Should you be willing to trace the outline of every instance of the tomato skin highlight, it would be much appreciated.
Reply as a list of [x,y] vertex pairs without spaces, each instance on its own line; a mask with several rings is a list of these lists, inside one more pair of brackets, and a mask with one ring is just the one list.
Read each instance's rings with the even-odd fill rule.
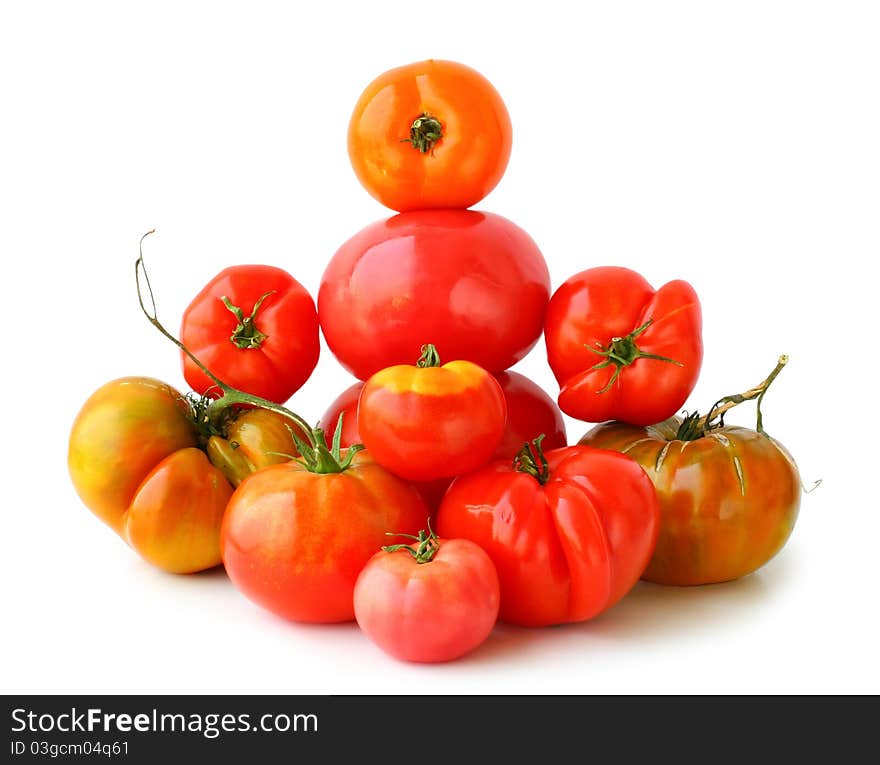
[[479,366],[467,361],[452,361],[442,366],[421,368],[411,365],[398,365],[379,371],[364,384],[358,402],[358,429],[364,444],[375,460],[395,474],[411,480],[426,481],[450,477],[475,469],[490,459],[501,440],[506,423],[506,404],[503,392],[494,378]]
[[496,374],[523,358],[540,337],[550,291],[549,272],[541,252],[527,233],[499,215],[467,210],[426,210],[404,213],[366,227],[339,248],[324,271],[318,297],[318,311],[326,342],[341,364],[362,381],[383,368],[412,361],[413,350],[431,341],[443,358],[469,360]]
[[427,563],[418,563],[407,550],[377,552],[368,562],[358,577],[354,592],[354,610],[359,625],[369,639],[395,658],[413,662],[445,662],[461,657],[484,642],[496,622],[499,606],[499,580],[492,561],[481,548],[466,539],[440,539],[436,556]]
[[[561,410],[572,417],[590,422],[600,422],[614,419],[640,425],[647,425],[662,421],[680,410],[697,381],[703,356],[701,308],[696,293],[688,283],[680,280],[669,282],[656,291],[636,272],[621,267],[598,267],[575,274],[556,290],[549,303],[545,323],[545,340],[549,363],[561,387],[558,401]],[[617,378],[613,379],[617,369],[615,363],[599,368],[608,358],[596,352],[632,334],[639,351],[668,359],[638,358],[620,368]]]
[[496,565],[501,587],[500,619],[523,626],[540,626],[589,620],[613,605],[636,583],[654,551],[659,523],[659,506],[653,484],[641,468],[622,454],[576,445],[546,452],[549,475],[543,486],[532,476],[515,470],[509,462],[498,461],[453,481],[442,502],[435,523],[441,536],[470,539],[482,547]]
[[691,442],[675,438],[682,419],[676,417],[654,426],[640,427],[617,422],[602,423],[588,432],[579,443],[620,451],[642,466],[657,488],[661,511],[660,528],[656,550],[642,578],[655,583],[684,586],[714,583],[738,579],[762,567],[782,549],[794,528],[800,505],[801,483],[796,464],[786,449],[776,440],[747,428],[727,425]]
[[[232,387],[282,404],[307,381],[317,363],[320,351],[318,322],[315,303],[308,291],[292,276],[280,268],[260,265],[240,265],[224,269],[201,290],[184,312],[180,333],[181,340],[214,374]],[[248,318],[262,297],[252,323],[264,337],[253,341],[257,347],[239,347],[231,339],[240,321],[222,301],[224,296]],[[194,391],[203,394],[216,388],[212,380],[185,354],[181,353],[185,379]]]
[[425,526],[428,511],[415,489],[379,466],[365,451],[355,454],[351,467],[340,473],[311,473],[295,461],[268,467],[247,477],[235,491],[227,507],[221,531],[221,555],[231,582],[249,599],[283,618],[303,622],[328,623],[353,620],[353,593],[355,582],[366,561],[388,540],[386,532],[416,533]]
[[[432,208],[467,208],[481,201],[499,182],[508,164],[512,142],[510,118],[501,97],[485,77],[469,67],[452,61],[428,60],[410,64],[385,72],[370,83],[359,98],[349,122],[348,151],[354,172],[366,190],[382,204],[399,212]],[[412,123],[424,113],[440,120],[442,137],[423,152],[407,141]]]

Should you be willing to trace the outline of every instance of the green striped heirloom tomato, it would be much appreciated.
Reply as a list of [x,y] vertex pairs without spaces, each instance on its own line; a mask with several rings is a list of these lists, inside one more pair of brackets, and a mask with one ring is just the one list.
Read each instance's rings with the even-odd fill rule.
[[723,424],[723,413],[740,401],[761,397],[786,361],[784,356],[775,370],[764,382],[744,394],[722,398],[704,418],[695,413],[684,418],[674,417],[646,428],[613,421],[596,426],[581,439],[582,444],[621,451],[643,467],[656,486],[662,511],[657,548],[642,578],[657,583],[675,585],[696,585],[728,581],[747,575],[764,565],[784,546],[792,531],[800,508],[801,482],[795,462],[786,449],[764,431],[760,411],[757,429]]

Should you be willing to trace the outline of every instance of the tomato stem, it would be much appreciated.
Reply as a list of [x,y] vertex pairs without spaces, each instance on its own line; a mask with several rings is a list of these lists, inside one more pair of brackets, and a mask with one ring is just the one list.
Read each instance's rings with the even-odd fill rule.
[[592,352],[605,357],[605,361],[600,362],[593,366],[594,370],[602,369],[612,365],[616,367],[611,378],[605,386],[596,392],[601,394],[610,390],[619,377],[622,369],[639,359],[652,359],[683,366],[681,362],[659,355],[648,353],[643,353],[638,347],[635,340],[652,325],[654,319],[650,319],[624,337],[612,337],[608,346],[603,346],[597,342],[595,347],[585,346]]
[[429,152],[433,153],[433,148],[436,143],[443,138],[443,130],[442,123],[435,117],[427,113],[423,113],[415,119],[411,125],[408,138],[401,139],[401,142],[406,142],[410,143],[412,147],[424,154]]
[[421,346],[421,355],[415,364],[419,368],[439,367],[441,363],[437,348],[431,343]]
[[541,434],[530,442],[526,441],[514,458],[513,463],[514,470],[525,473],[534,477],[542,485],[546,484],[549,479],[549,465],[543,452],[542,443],[546,434]]
[[327,448],[323,430],[319,427],[309,429],[310,443],[306,443],[292,427],[290,431],[302,459],[292,458],[310,472],[322,474],[340,473],[349,468],[356,453],[365,448],[363,444],[354,444],[348,447],[343,457],[341,447],[341,440],[344,412],[341,412],[337,421],[331,446]]
[[743,393],[726,396],[715,402],[706,415],[701,417],[697,411],[686,416],[682,422],[676,434],[676,439],[686,441],[695,440],[705,436],[712,431],[724,426],[724,414],[737,405],[746,401],[757,399],[756,432],[767,435],[763,425],[763,417],[761,409],[763,398],[770,386],[789,360],[787,355],[780,355],[776,366],[766,379],[757,385]]
[[439,540],[431,527],[429,518],[427,532],[423,530],[419,531],[418,536],[401,533],[386,532],[387,536],[405,537],[416,541],[417,545],[410,545],[403,543],[381,547],[384,552],[392,553],[402,549],[410,553],[418,564],[428,563],[434,558],[440,547]]
[[238,323],[229,339],[237,347],[241,349],[256,349],[260,347],[267,336],[256,327],[255,321],[257,313],[265,299],[276,292],[271,290],[260,296],[254,305],[250,316],[245,317],[241,308],[232,304],[228,297],[224,296],[220,298],[224,305],[237,319]]
[[[196,408],[197,425],[201,429],[216,429],[230,407],[240,405],[253,406],[278,413],[292,422],[305,433],[314,448],[315,430],[300,416],[283,406],[263,398],[236,389],[222,381],[201,362],[183,343],[169,332],[158,319],[155,299],[143,258],[143,240],[156,230],[152,229],[140,237],[139,256],[135,263],[138,300],[142,311],[152,325],[190,358],[193,362],[214,384],[220,390],[222,395],[209,403],[202,396],[202,406]],[[144,297],[144,286],[150,305],[148,310]]]

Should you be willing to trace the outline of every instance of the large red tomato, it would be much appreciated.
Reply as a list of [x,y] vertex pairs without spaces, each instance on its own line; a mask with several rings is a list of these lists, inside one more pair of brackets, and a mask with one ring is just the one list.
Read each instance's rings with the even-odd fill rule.
[[[193,300],[184,313],[181,328],[181,340],[215,375],[234,388],[282,404],[304,384],[317,364],[319,353],[318,321],[314,301],[302,285],[283,269],[260,265],[244,265],[227,268],[211,280]],[[200,394],[215,388],[215,384],[186,354],[182,354],[184,374],[189,385]]]
[[656,291],[637,272],[621,267],[598,267],[576,274],[557,289],[550,301],[546,315],[545,338],[549,363],[561,387],[558,401],[562,411],[573,417],[592,422],[615,419],[639,425],[653,424],[674,415],[685,402],[697,380],[702,362],[701,313],[699,301],[691,285],[681,280],[669,282]]
[[429,512],[415,489],[380,466],[365,452],[340,452],[337,444],[330,451],[320,442],[312,452],[305,454],[302,463],[294,461],[269,467],[250,475],[239,485],[228,504],[221,531],[220,548],[226,570],[234,585],[255,603],[287,619],[308,622],[339,622],[354,619],[353,590],[358,574],[373,554],[388,542],[387,532],[417,533],[425,524]]
[[499,575],[501,591],[500,619],[516,624],[538,626],[586,620],[609,608],[630,590],[647,566],[656,545],[660,514],[656,491],[644,470],[629,458],[612,451],[576,446],[549,451],[544,458],[537,441],[535,450],[524,448],[517,465],[500,460],[455,480],[444,497],[436,519],[437,533],[442,537],[471,539],[483,548],[494,562]]
[[523,230],[501,216],[468,210],[428,210],[401,214],[368,226],[344,244],[332,258],[323,275],[318,298],[319,317],[327,343],[342,365],[362,380],[385,367],[412,362],[412,351],[431,341],[444,359],[469,360],[494,373],[503,371],[524,356],[540,337],[550,286],[546,262],[534,242]]
[[505,172],[511,149],[511,124],[505,105],[494,87],[481,74],[466,66],[452,61],[428,60],[404,66],[385,72],[368,85],[358,101],[350,121],[348,136],[348,151],[355,173],[368,192],[386,206],[398,211],[432,208],[465,208],[477,203],[493,189]]

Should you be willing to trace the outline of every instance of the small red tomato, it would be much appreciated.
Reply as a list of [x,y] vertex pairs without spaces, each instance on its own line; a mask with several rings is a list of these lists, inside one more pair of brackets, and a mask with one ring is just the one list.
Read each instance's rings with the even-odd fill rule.
[[545,339],[549,363],[561,387],[558,400],[561,410],[572,417],[591,422],[615,419],[638,425],[651,425],[674,415],[686,401],[698,378],[703,354],[700,304],[693,288],[683,280],[671,281],[655,291],[641,275],[629,269],[617,267],[598,267],[576,274],[557,289],[550,300],[545,321]]
[[474,649],[485,641],[495,624],[499,608],[499,580],[494,566],[488,555],[477,545],[465,539],[438,539],[435,534],[422,531],[415,538],[417,545],[400,544],[384,547],[371,558],[358,577],[354,592],[354,609],[358,624],[371,641],[396,658],[416,662],[441,662],[455,659]]
[[384,369],[372,376],[363,386],[358,405],[358,428],[364,445],[378,463],[397,475],[413,480],[425,481],[462,474],[482,465],[490,459],[501,440],[506,422],[506,405],[503,392],[495,379],[481,367],[468,361],[453,361],[441,366],[436,349],[430,344],[423,347],[423,354],[416,365],[398,365]]
[[[320,351],[317,312],[313,299],[302,285],[282,269],[259,265],[244,265],[227,268],[211,280],[194,299],[183,314],[180,339],[214,374],[232,387],[282,404],[306,382],[317,363]],[[216,386],[186,354],[182,354],[184,375],[188,384],[201,395]]]

